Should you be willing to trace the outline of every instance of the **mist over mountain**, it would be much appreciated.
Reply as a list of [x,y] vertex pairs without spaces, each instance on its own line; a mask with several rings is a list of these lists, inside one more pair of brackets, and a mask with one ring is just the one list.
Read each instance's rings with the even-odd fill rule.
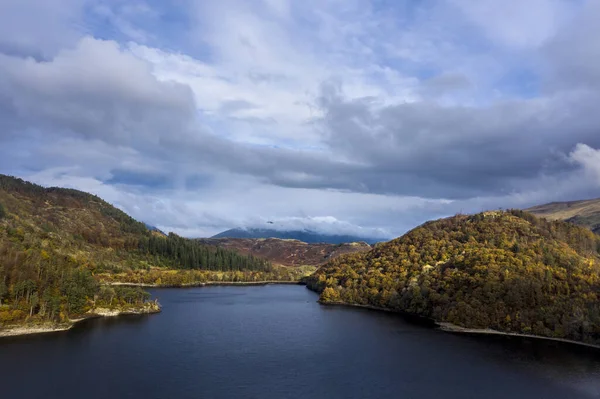
[[352,242],[365,242],[369,244],[373,244],[386,240],[370,237],[364,237],[342,234],[327,234],[309,230],[282,230],[262,228],[235,228],[220,233],[210,238],[268,238],[291,239],[302,241],[308,243],[321,243],[338,244]]

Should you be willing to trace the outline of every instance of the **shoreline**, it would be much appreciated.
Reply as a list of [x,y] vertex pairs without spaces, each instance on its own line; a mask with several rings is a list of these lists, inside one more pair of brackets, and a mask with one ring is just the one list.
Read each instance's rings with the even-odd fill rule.
[[87,320],[105,317],[113,317],[133,315],[148,315],[162,312],[160,308],[149,305],[142,308],[122,310],[113,310],[106,308],[96,308],[93,312],[87,313],[78,318],[72,319],[64,323],[54,323],[48,322],[35,325],[16,325],[0,329],[0,339],[7,337],[13,337],[65,331],[72,329],[77,324]]
[[402,313],[391,309],[370,305],[354,304],[343,302],[323,302],[320,300],[316,301],[321,305],[328,306],[339,306],[344,307],[360,308],[372,310],[385,312],[389,313],[393,313],[402,314]]
[[266,281],[246,282],[224,282],[214,281],[190,283],[177,285],[163,284],[158,285],[150,283],[120,282],[103,282],[101,283],[110,286],[125,286],[136,287],[159,288],[187,288],[211,286],[252,286],[275,285],[304,285],[304,283],[297,281],[285,281],[270,280]]
[[422,316],[401,311],[387,308],[380,307],[372,305],[352,304],[344,302],[322,302],[321,300],[317,300],[318,303],[324,306],[334,306],[355,308],[371,310],[381,312],[389,313],[399,315],[414,322],[418,324],[425,325],[432,327],[437,327],[439,324],[432,319]]
[[600,350],[600,344],[594,344],[562,338],[557,338],[528,334],[506,332],[490,329],[481,329],[467,328],[445,322],[435,322],[439,330],[444,332],[462,334],[485,335],[500,336],[511,337],[526,338],[551,341],[567,344],[577,345]]
[[429,318],[400,311],[369,305],[352,304],[343,302],[322,302],[318,301],[321,305],[330,306],[341,306],[359,308],[398,314],[404,316],[415,319],[421,322],[425,322],[433,326],[438,330],[447,333],[480,335],[501,336],[508,337],[525,338],[558,342],[564,344],[576,345],[593,349],[600,350],[600,344],[594,344],[578,341],[561,338],[548,337],[530,334],[526,334],[506,332],[490,329],[484,329],[466,328],[446,322],[439,322]]

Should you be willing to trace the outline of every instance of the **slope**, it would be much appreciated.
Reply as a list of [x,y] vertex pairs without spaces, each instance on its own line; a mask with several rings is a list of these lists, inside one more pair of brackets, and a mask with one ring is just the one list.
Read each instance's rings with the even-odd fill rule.
[[262,239],[236,238],[210,238],[197,240],[203,244],[216,246],[237,251],[239,253],[251,255],[266,259],[276,264],[287,266],[317,266],[322,264],[343,254],[368,251],[371,247],[367,243],[361,242],[356,242],[339,244],[317,243],[308,243],[296,240],[271,238]]
[[555,202],[537,206],[527,209],[526,211],[550,220],[562,220],[566,221],[589,228],[595,233],[600,234],[600,199],[592,199],[588,200],[563,202]]
[[376,306],[426,317],[439,322],[445,322],[468,328],[489,328],[501,331],[570,339],[594,343],[600,342],[600,305],[598,301],[600,262],[599,258],[600,238],[586,229],[563,222],[552,222],[521,211],[488,212],[471,216],[457,216],[426,223],[399,238],[377,246],[369,252],[342,256],[325,265],[307,280],[309,287],[321,293],[320,301],[327,303],[343,303]]
[[12,177],[0,175],[0,326],[30,320],[46,320],[63,321],[74,315],[80,315],[95,307],[131,306],[144,304],[149,296],[143,290],[124,287],[110,287],[100,284],[107,281],[146,282],[151,279],[152,283],[161,282],[161,278],[167,277],[170,286],[215,280],[222,281],[248,281],[297,278],[286,270],[276,270],[268,261],[221,248],[212,247],[172,234],[165,236],[159,232],[148,230],[146,226],[96,196],[76,190],[59,188],[46,188]]

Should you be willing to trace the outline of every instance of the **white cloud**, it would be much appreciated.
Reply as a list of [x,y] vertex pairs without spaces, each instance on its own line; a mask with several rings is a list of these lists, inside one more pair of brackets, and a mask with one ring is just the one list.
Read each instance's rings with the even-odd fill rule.
[[556,90],[592,90],[597,91],[600,86],[600,41],[593,39],[600,35],[600,25],[598,21],[600,17],[600,1],[587,1],[580,11],[572,19],[571,23],[565,26],[563,30],[545,45],[542,53],[548,63],[543,70],[547,73],[546,87]]
[[64,46],[73,45],[86,30],[86,27],[78,23],[82,19],[87,0],[2,0],[0,4],[0,52],[3,50],[27,56],[46,57],[52,56]]
[[520,48],[533,48],[538,47],[556,34],[561,26],[570,15],[572,9],[569,0],[537,0],[515,1],[479,0],[451,0],[454,4],[458,5],[469,18],[487,34],[490,39],[504,46]]
[[579,143],[569,155],[570,160],[582,167],[584,172],[590,179],[595,184],[600,188],[600,150],[592,148],[587,145]]
[[[546,0],[494,2],[482,1],[373,2],[360,0],[329,1],[239,0],[177,2],[183,9],[164,4],[110,0],[92,3],[63,0],[10,2],[0,5],[0,169],[42,183],[75,187],[101,195],[143,221],[187,235],[210,235],[231,227],[263,225],[269,219],[283,226],[302,226],[323,230],[395,235],[431,217],[498,207],[525,206],[571,196],[593,195],[588,178],[597,176],[600,118],[597,112],[600,57],[595,42],[597,6]],[[40,14],[28,14],[25,7],[38,7]],[[157,28],[147,29],[147,21],[154,21]]]

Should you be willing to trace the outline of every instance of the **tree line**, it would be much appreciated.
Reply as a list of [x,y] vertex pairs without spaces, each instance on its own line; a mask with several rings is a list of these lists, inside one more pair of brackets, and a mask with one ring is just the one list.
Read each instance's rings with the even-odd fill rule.
[[148,237],[142,237],[139,241],[139,249],[142,253],[162,257],[173,260],[173,265],[178,268],[187,269],[195,269],[233,271],[269,271],[272,267],[270,263],[266,260],[249,255],[241,255],[234,251],[221,248],[204,245],[194,240],[183,238],[171,232],[167,237],[152,235]]

